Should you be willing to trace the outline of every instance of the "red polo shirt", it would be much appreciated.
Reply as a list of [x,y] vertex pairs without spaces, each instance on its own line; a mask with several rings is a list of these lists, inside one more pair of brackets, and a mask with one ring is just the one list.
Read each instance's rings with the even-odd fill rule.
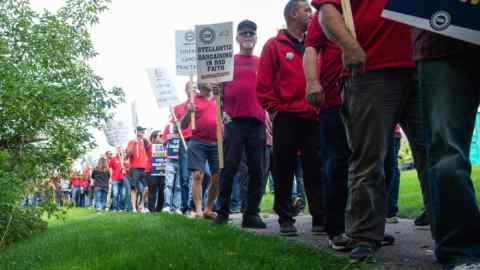
[[340,85],[339,81],[342,73],[343,67],[341,56],[342,56],[342,51],[336,44],[328,40],[321,27],[319,21],[319,12],[316,12],[312,17],[308,27],[307,35],[305,39],[305,47],[311,47],[315,48],[318,54],[317,65],[318,78],[325,94],[325,102],[321,105],[320,110],[324,110],[330,108],[340,106],[342,102],[340,94]]
[[267,41],[262,50],[257,78],[257,95],[258,99],[264,108],[270,112],[292,112],[302,118],[318,120],[318,111],[307,103],[306,98],[306,83],[303,66],[303,51],[299,51],[292,40],[281,30],[277,36]]
[[256,94],[256,86],[258,63],[259,60],[257,56],[249,55],[250,56],[237,54],[234,59],[234,74],[233,81],[227,82],[224,85],[223,108],[228,115],[233,118],[254,118],[263,123],[265,122],[265,111],[259,104]]
[[111,177],[113,181],[117,181],[118,182],[123,181],[123,178],[124,176],[122,172],[121,159],[118,155],[114,157],[109,161],[109,168],[112,169],[112,175]]
[[127,147],[127,152],[131,152],[132,154],[129,159],[131,168],[140,168],[145,169],[147,161],[146,148],[145,150],[144,142],[142,141],[134,140],[129,141]]
[[217,144],[216,131],[216,104],[214,98],[208,98],[198,95],[195,98],[195,113],[196,129],[192,131],[192,135],[191,138],[205,143],[212,144]]
[[[382,18],[381,14],[386,4],[387,0],[351,0],[352,9],[358,42],[365,51],[367,55],[366,71],[371,71],[386,68],[392,68],[415,67],[412,57],[412,51],[411,32],[410,27],[393,21]],[[316,7],[320,7],[324,4],[335,4],[341,11],[341,0],[313,0],[312,5]],[[344,71],[344,75],[349,74]]]

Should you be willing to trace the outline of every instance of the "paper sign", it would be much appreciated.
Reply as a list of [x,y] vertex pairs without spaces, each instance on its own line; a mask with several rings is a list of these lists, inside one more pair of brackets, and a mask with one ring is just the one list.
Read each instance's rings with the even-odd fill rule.
[[152,144],[152,166],[151,175],[154,176],[164,176],[165,174],[166,156],[165,149],[163,145],[164,144]]
[[120,146],[125,146],[127,143],[129,139],[128,135],[129,133],[129,129],[127,124],[121,121],[113,120],[109,120],[106,124],[104,131],[107,141],[111,147]]
[[408,0],[390,0],[387,4],[382,16],[389,19],[393,20],[419,28],[475,44],[480,45],[480,0],[444,0],[430,1]]
[[233,22],[228,22],[226,23],[203,25],[199,25],[195,26],[197,59],[197,69],[198,81],[204,83],[217,83],[229,81],[233,79]]
[[132,101],[134,102],[131,102],[131,107],[132,121],[133,129],[135,130],[139,124],[139,119],[136,105],[136,101]]
[[154,95],[158,104],[159,108],[167,107],[175,105],[179,103],[179,100],[176,91],[172,82],[168,74],[166,69],[162,68],[154,68],[150,69],[147,69],[147,71],[151,84]]
[[196,53],[195,36],[195,32],[191,30],[185,31],[175,31],[176,43],[176,74],[179,75],[193,76],[197,73],[196,66]]

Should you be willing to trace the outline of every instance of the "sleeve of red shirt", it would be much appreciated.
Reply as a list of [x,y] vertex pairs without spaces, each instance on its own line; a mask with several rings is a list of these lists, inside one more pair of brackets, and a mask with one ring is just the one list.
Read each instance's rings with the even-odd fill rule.
[[259,66],[257,76],[257,86],[256,84],[257,97],[259,101],[263,108],[267,110],[268,112],[272,112],[281,110],[281,103],[279,99],[276,95],[274,89],[275,77],[276,71],[279,67],[279,63],[276,57],[276,48],[275,39],[270,39],[264,46],[260,57]]
[[323,48],[326,42],[327,42],[327,38],[323,31],[319,22],[319,12],[317,11],[312,17],[309,23],[308,28],[307,35],[305,39],[305,47],[311,47],[316,48],[317,52],[322,48]]

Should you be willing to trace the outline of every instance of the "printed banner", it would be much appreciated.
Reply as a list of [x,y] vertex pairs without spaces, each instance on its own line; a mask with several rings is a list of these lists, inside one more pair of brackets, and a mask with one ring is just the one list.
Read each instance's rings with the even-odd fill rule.
[[382,15],[383,17],[419,28],[475,44],[480,45],[480,0],[444,0],[430,1],[408,0],[389,0]]
[[195,32],[191,30],[185,31],[175,31],[176,43],[176,74],[179,75],[193,76],[197,73],[196,66],[196,51]]
[[168,74],[166,69],[162,68],[154,68],[150,69],[147,69],[148,76],[149,76],[154,95],[158,104],[159,108],[167,107],[175,105],[179,103],[179,100],[176,91],[172,82]]
[[197,69],[198,81],[204,83],[217,83],[229,81],[233,79],[233,22],[228,22],[226,23],[203,25],[199,25],[195,26],[196,40],[197,64]]
[[164,176],[165,174],[166,156],[165,149],[163,145],[164,144],[152,144],[152,166],[151,175],[154,176]]

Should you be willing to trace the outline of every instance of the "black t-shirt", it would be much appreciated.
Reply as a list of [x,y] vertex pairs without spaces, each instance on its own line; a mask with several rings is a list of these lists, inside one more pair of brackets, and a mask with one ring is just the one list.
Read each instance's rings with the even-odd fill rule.
[[96,169],[94,169],[92,173],[92,179],[96,180],[95,181],[95,187],[108,187],[109,179],[110,179],[110,175],[109,171],[100,171]]

